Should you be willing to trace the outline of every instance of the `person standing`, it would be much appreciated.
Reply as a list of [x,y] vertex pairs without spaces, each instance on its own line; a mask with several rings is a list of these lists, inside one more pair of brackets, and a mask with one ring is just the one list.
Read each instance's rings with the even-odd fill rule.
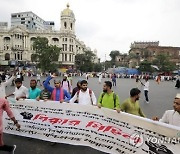
[[79,103],[77,104],[88,105],[96,105],[97,101],[96,97],[93,91],[88,88],[88,82],[86,80],[82,80],[81,83],[81,89],[78,91],[76,93],[73,98],[70,99],[70,103],[74,103],[76,101]]
[[0,80],[0,98],[5,98],[6,97],[5,88],[7,85],[8,85],[14,80],[15,76],[13,75],[12,77],[5,82],[2,82],[1,77]]
[[67,79],[70,83],[71,87],[72,85],[72,76],[69,72]]
[[180,88],[180,78],[178,76],[177,78],[175,87],[178,88]]
[[41,92],[41,90],[35,86],[37,86],[37,81],[35,79],[31,79],[30,84],[29,92],[29,96],[28,99],[35,99],[39,97]]
[[173,110],[169,110],[165,111],[164,115],[162,117],[159,121],[159,118],[157,117],[153,117],[152,119],[156,121],[158,121],[172,125],[174,125],[180,127],[180,93],[178,93],[175,98],[173,104],[173,108],[174,108]]
[[60,101],[60,103],[64,102],[68,102],[69,101],[71,97],[69,93],[64,89],[61,87],[61,81],[56,79],[55,81],[54,79],[54,82],[55,88],[51,87],[49,83],[49,82],[51,79],[56,77],[56,75],[54,74],[50,75],[52,76],[47,76],[49,77],[45,80],[44,84],[43,84],[46,89],[50,92],[51,92],[51,100],[58,101]]
[[102,80],[102,73],[100,73],[99,76],[99,84],[101,84]]
[[147,103],[149,103],[149,99],[148,95],[149,89],[149,82],[147,76],[145,79],[145,83],[143,83],[140,81],[144,88],[143,87],[144,91],[145,101]]
[[99,108],[103,107],[116,110],[119,114],[120,110],[120,105],[119,96],[113,92],[111,88],[112,88],[112,84],[111,81],[105,81],[103,87],[103,91],[99,97],[98,102],[98,106]]
[[[42,100],[46,101],[51,99],[51,94],[44,86],[44,88],[41,92],[39,97],[36,98],[37,101]],[[43,85],[44,83],[46,81],[43,81]],[[49,82],[49,84],[50,84],[50,83]]]
[[141,91],[137,88],[132,88],[130,91],[130,98],[126,99],[122,104],[121,107],[121,111],[125,111],[124,112],[139,116],[144,117],[145,117],[145,116],[140,107],[139,103],[138,99],[139,101]]
[[29,97],[28,89],[24,86],[22,84],[22,80],[19,78],[18,77],[15,81],[15,86],[16,84],[15,91],[15,92],[6,96],[5,98],[7,99],[7,97],[14,95],[16,100],[18,100],[22,98],[23,99],[25,99]]
[[3,139],[3,121],[2,123],[3,115],[3,111],[7,111],[6,112],[9,117],[14,123],[14,126],[15,124],[17,128],[20,129],[20,124],[19,126],[17,119],[16,121],[15,117],[12,112],[10,108],[9,103],[6,99],[2,98],[0,98],[0,151],[4,151],[11,152],[13,154],[14,154],[15,148],[16,150],[16,145],[11,146],[4,144]]
[[112,74],[112,78],[111,76],[112,80],[113,86],[116,86],[116,74]]
[[67,76],[64,76],[63,79],[62,84],[62,88],[66,90],[67,92],[71,94],[72,92],[72,88],[71,84],[69,80],[67,80]]
[[42,85],[40,79],[41,81],[41,75],[39,74],[35,75],[37,76],[37,84],[38,86],[38,82],[41,87]]

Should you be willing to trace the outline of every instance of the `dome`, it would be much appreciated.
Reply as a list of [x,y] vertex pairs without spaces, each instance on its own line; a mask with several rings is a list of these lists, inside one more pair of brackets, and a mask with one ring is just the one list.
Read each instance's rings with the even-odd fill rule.
[[70,5],[68,4],[67,3],[67,8],[65,9],[61,12],[61,16],[68,16],[74,18],[75,17],[73,11],[69,9]]

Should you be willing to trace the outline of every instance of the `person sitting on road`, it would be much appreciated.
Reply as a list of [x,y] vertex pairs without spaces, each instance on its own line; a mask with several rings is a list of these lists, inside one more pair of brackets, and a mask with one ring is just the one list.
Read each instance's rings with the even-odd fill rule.
[[111,88],[112,88],[112,84],[111,81],[106,81],[104,82],[103,91],[99,97],[98,102],[98,106],[99,108],[103,107],[111,109],[115,109],[119,114],[120,110],[120,105],[119,96],[113,92]]
[[174,110],[169,110],[165,111],[165,112],[161,119],[157,118],[159,117],[154,117],[152,118],[153,120],[162,122],[172,125],[179,126],[180,128],[180,93],[178,93],[175,98],[173,104],[173,106]]
[[48,77],[45,81],[44,84],[43,84],[46,89],[50,92],[51,92],[51,100],[58,101],[60,101],[60,103],[64,102],[68,102],[71,98],[70,94],[64,89],[61,87],[61,81],[57,79],[54,80],[54,82],[55,88],[51,87],[49,84],[49,82],[51,79],[56,77],[56,76],[53,72],[53,75],[49,76]]

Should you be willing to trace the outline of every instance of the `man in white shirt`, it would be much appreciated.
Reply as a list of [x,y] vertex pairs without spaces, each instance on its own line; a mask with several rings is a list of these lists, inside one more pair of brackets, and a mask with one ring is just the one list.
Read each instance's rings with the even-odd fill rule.
[[144,87],[144,94],[146,103],[149,103],[149,99],[148,95],[149,89],[149,84],[148,77],[145,78],[145,83],[142,83],[140,80],[141,83]]
[[158,117],[154,117],[153,120],[155,120],[169,124],[174,125],[180,127],[180,93],[178,94],[177,94],[174,100],[173,106],[174,110],[169,110],[165,111],[164,115],[163,116],[159,121],[159,118]]
[[15,91],[14,93],[10,94],[5,97],[6,98],[10,96],[14,95],[16,100],[18,100],[22,98],[23,99],[25,99],[29,97],[28,89],[24,86],[22,84],[22,80],[19,78],[18,77],[15,81],[16,86]]
[[0,81],[0,98],[5,98],[6,94],[5,91],[5,87],[11,83],[15,77],[16,76],[13,76],[5,82],[2,82],[1,78]]
[[70,103],[74,103],[77,99],[78,104],[87,105],[96,105],[97,101],[96,97],[93,91],[88,88],[87,87],[88,84],[86,80],[82,80],[81,83],[81,90],[77,91],[73,98],[71,98]]

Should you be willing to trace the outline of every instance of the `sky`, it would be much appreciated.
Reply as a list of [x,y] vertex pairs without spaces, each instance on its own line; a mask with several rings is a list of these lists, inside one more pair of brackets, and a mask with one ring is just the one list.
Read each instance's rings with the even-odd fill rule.
[[98,56],[103,62],[105,59],[109,59],[109,53],[113,50],[118,50],[122,53],[128,53],[131,44],[135,41],[160,41],[160,46],[171,46],[180,47],[180,0],[0,0],[0,22],[7,22],[8,20],[10,26],[11,13],[23,12],[27,11],[31,11],[46,21],[55,21],[55,30],[60,30],[60,14],[66,7],[68,2],[70,6],[70,9],[74,12],[76,20],[75,27],[75,31],[77,38],[85,43],[89,47],[93,50],[97,48]]

